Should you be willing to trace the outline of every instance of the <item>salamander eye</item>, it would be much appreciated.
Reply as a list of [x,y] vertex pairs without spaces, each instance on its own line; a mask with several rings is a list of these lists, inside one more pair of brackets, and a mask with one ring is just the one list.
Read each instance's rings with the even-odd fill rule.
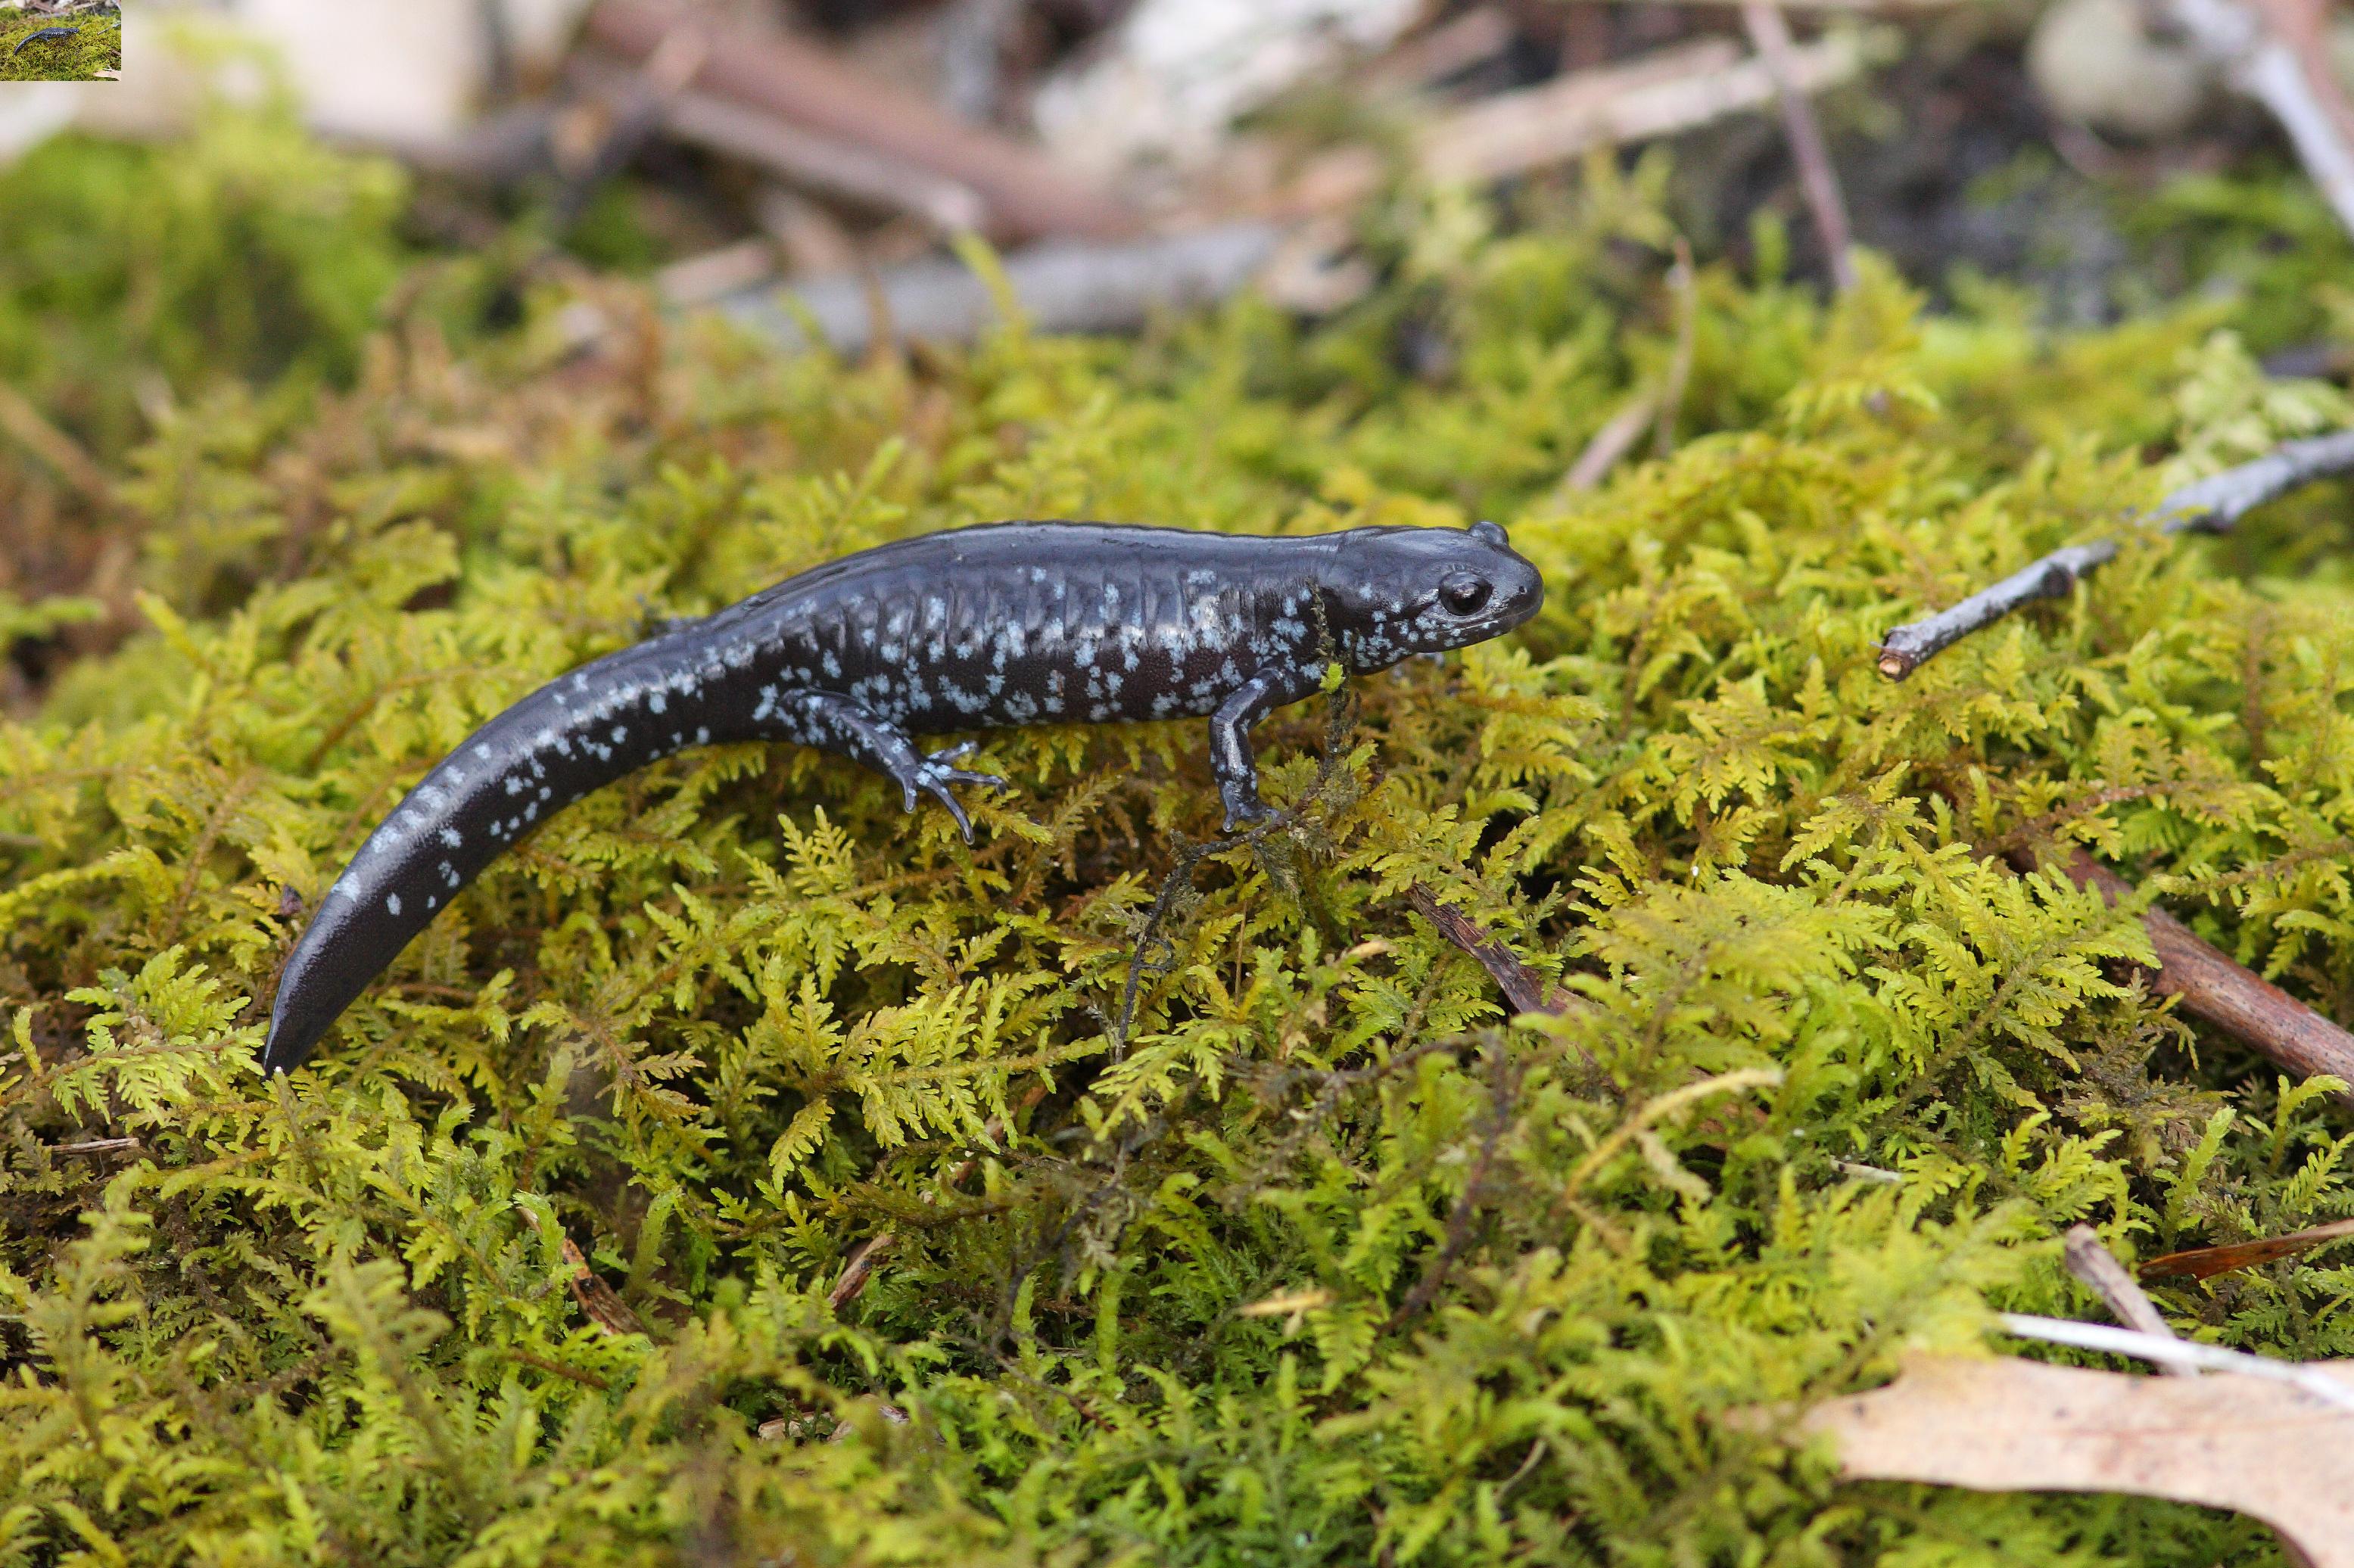
[[1438,593],[1441,603],[1447,611],[1456,615],[1469,615],[1477,612],[1488,602],[1491,590],[1490,584],[1484,578],[1469,573],[1450,574],[1441,581]]

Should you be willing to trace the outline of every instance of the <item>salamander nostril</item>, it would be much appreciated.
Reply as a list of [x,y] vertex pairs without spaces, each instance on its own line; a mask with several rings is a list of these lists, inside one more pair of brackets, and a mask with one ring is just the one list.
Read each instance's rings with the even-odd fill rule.
[[1491,592],[1490,584],[1484,578],[1469,574],[1455,574],[1448,577],[1440,585],[1439,599],[1450,614],[1464,615],[1475,613],[1488,602]]

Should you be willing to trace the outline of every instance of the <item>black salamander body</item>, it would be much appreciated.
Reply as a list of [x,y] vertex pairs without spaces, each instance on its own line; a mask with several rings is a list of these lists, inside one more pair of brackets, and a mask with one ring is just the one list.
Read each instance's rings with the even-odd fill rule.
[[1022,725],[1209,717],[1212,762],[1229,824],[1263,818],[1248,730],[1264,714],[1317,692],[1333,657],[1353,674],[1496,637],[1526,620],[1542,604],[1543,580],[1492,523],[1467,529],[1377,528],[1282,539],[1082,523],[1014,523],[951,531],[886,545],[809,570],[705,619],[689,621],[559,677],[490,721],[429,773],[368,839],[327,894],[284,969],[263,1057],[268,1071],[297,1065],[344,1010],[461,888],[537,823],[600,786],[685,748],[733,741],[783,740],[841,753],[896,780],[912,811],[920,789],[939,799],[970,841],[970,826],[950,787],[1002,782],[951,765],[967,747],[925,754],[915,736]]
[[71,26],[49,26],[37,29],[19,39],[9,53],[12,58],[30,45],[38,42],[59,39],[77,35],[80,28]]

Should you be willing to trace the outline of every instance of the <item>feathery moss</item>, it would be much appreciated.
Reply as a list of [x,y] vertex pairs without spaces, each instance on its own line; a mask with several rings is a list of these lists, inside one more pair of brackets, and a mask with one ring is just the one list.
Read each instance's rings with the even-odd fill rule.
[[[511,338],[452,346],[415,297],[393,302],[351,385],[273,418],[233,390],[188,401],[124,465],[147,632],[63,671],[0,740],[0,1563],[2001,1563],[2211,1565],[2278,1560],[2259,1526],[2154,1501],[1840,1487],[1772,1414],[1882,1379],[1905,1349],[1983,1346],[1994,1309],[2091,1314],[2052,1238],[2088,1219],[2127,1253],[2278,1231],[2351,1213],[2344,1113],[2158,1004],[2119,965],[2148,952],[2131,914],[1987,856],[1999,842],[2090,845],[2226,948],[2338,1017],[2354,1017],[2353,594],[2339,489],[2285,503],[2224,546],[2133,546],[2094,583],[1890,686],[1872,673],[1877,634],[2200,471],[2349,415],[2338,391],[2264,379],[2211,302],[2056,341],[1999,309],[1934,320],[1883,270],[1832,308],[1792,284],[1703,267],[1674,450],[1583,494],[1555,488],[1584,443],[1673,355],[1655,210],[1622,189],[1558,231],[1466,243],[1315,331],[1248,301],[1131,345],[1004,334],[909,360],[780,359],[708,323],[666,330],[628,289],[574,282]],[[1276,532],[1499,517],[1549,580],[1546,611],[1514,640],[1363,683],[1347,726],[1310,704],[1264,726],[1270,797],[1306,802],[1299,832],[1199,867],[1120,1050],[1108,1044],[1144,910],[1217,810],[1196,726],[1044,728],[984,737],[1019,795],[975,803],[975,845],[854,767],[788,747],[727,747],[656,767],[557,817],[443,914],[290,1082],[254,1073],[267,996],[308,904],[398,793],[483,718],[566,667],[847,550],[922,530],[1049,514]],[[2342,1251],[2160,1293],[2186,1330],[2279,1356],[2354,1353]],[[1487,976],[1410,908],[1417,884],[1495,932],[1576,999],[1559,1018],[1508,1020]],[[584,1310],[567,1242],[643,1326],[615,1333]],[[1407,330],[1447,344],[1446,364],[1397,352]]]

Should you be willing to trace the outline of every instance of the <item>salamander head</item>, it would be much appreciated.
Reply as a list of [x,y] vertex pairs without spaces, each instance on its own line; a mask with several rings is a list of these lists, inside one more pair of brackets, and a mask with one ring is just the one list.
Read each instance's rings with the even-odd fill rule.
[[1543,581],[1534,567],[1510,547],[1502,526],[1482,521],[1463,531],[1437,528],[1390,527],[1354,530],[1339,536],[1332,580],[1326,584],[1325,599],[1343,659],[1356,673],[1384,669],[1413,654],[1437,652],[1474,644],[1503,634],[1531,619],[1543,605]]

